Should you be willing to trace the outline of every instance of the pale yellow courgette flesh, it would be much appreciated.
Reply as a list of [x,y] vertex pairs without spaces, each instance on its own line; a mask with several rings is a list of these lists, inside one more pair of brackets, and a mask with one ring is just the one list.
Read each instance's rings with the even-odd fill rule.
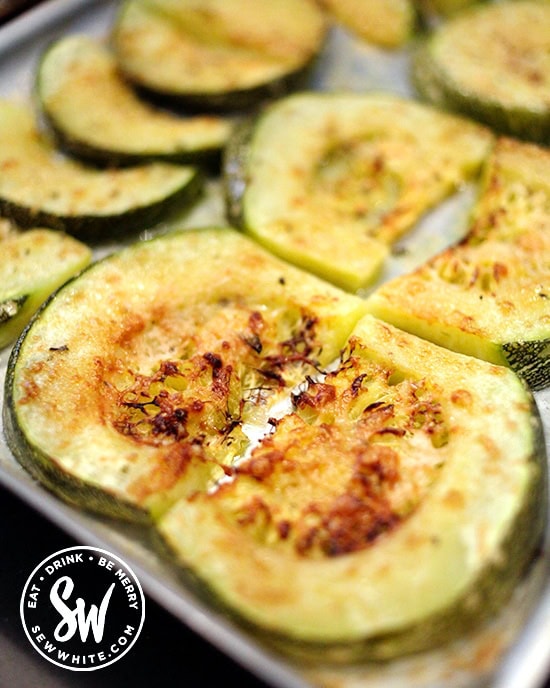
[[90,263],[93,254],[86,245],[62,233],[44,229],[33,229],[23,233],[11,234],[0,242],[0,334],[0,348],[8,345],[19,335],[34,313],[50,294],[70,278],[74,276]]
[[437,255],[415,270],[384,284],[369,297],[368,304],[371,313],[400,327],[454,350],[512,367],[535,389],[546,387],[550,382],[550,286],[550,153],[544,148],[507,139],[499,140],[485,170],[481,193],[473,211],[469,233],[462,241]]
[[472,123],[411,101],[387,94],[306,93],[293,95],[279,101],[261,113],[242,135],[238,130],[226,150],[224,165],[228,212],[232,221],[277,255],[350,291],[355,291],[370,284],[377,278],[392,244],[415,225],[427,211],[454,191],[467,178],[475,177],[490,148],[492,137],[488,131]]
[[161,532],[180,561],[209,586],[215,600],[261,630],[284,650],[319,659],[385,659],[447,642],[482,621],[507,599],[532,557],[544,523],[544,452],[540,429],[529,394],[511,371],[450,352],[367,316],[354,330],[340,368],[296,397],[296,412],[280,421],[271,435],[236,470],[235,478],[211,493],[180,500],[159,522]]
[[6,431],[15,456],[64,498],[89,508],[129,518],[147,519],[150,513],[164,510],[179,494],[188,494],[218,478],[247,444],[242,423],[267,419],[268,399],[286,390],[335,358],[365,306],[363,301],[277,260],[248,239],[229,229],[178,232],[133,246],[94,265],[56,294],[17,346],[10,362]]

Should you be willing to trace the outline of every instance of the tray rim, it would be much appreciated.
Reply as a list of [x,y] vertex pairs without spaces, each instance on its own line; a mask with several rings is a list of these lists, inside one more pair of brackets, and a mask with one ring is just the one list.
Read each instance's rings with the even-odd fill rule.
[[[147,594],[181,622],[260,679],[276,688],[312,688],[313,684],[304,677],[299,666],[292,666],[291,659],[272,654],[259,642],[239,627],[230,623],[196,598],[193,593],[167,578],[163,580],[131,553],[124,552],[111,534],[118,532],[115,524],[106,521],[105,532],[99,532],[97,527],[102,521],[59,500],[16,465],[8,468],[0,460],[0,484],[58,527],[82,543],[94,546],[108,548],[125,559],[135,571]],[[524,627],[502,658],[493,675],[491,686],[495,688],[542,688],[547,680],[550,687],[550,642],[544,639],[550,637],[550,525],[547,530],[541,553],[546,583]],[[120,0],[45,0],[0,27],[0,61],[14,48],[20,48],[37,34],[85,11],[104,12],[118,4]],[[5,443],[2,426],[0,434],[0,453],[15,461]],[[547,448],[549,443],[550,423],[546,419],[544,426]],[[547,403],[550,412],[550,388],[544,393],[549,399]],[[0,404],[3,404],[3,395],[0,389]],[[6,352],[0,352],[0,358],[7,356]]]

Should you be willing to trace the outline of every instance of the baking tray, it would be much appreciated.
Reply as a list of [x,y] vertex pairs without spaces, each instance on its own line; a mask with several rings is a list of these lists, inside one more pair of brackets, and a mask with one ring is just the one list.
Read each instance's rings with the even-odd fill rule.
[[[158,555],[143,529],[91,515],[62,503],[36,482],[15,462],[0,433],[0,482],[83,544],[105,548],[122,557],[134,569],[147,593],[179,620],[263,680],[277,688],[303,688],[320,685],[329,688],[435,688],[443,685],[449,688],[474,688],[482,685],[497,688],[540,688],[550,676],[550,545],[547,537],[529,572],[502,613],[473,634],[444,647],[396,661],[349,666],[309,665],[276,653],[221,612],[205,605],[185,586],[173,565]],[[30,101],[38,57],[50,41],[68,33],[83,32],[96,37],[106,37],[118,4],[113,0],[50,0],[0,29],[0,96]],[[386,52],[360,42],[341,29],[333,29],[312,78],[311,87],[326,90],[387,90],[404,96],[413,95],[408,79],[409,55],[406,50]],[[474,190],[467,186],[427,216],[404,241],[386,267],[382,280],[409,269],[462,234]],[[225,223],[223,201],[219,180],[210,180],[205,198],[177,222],[194,227]],[[550,390],[534,394],[545,429],[547,452],[550,456]],[[9,350],[0,351],[0,380],[4,378]],[[106,244],[95,252],[98,257],[118,247]],[[1,386],[0,403],[4,400]]]

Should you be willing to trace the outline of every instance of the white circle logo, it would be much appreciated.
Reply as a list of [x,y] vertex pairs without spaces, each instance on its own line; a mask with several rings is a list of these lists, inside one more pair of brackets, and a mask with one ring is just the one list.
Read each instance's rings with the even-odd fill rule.
[[56,552],[41,562],[30,575],[23,590],[20,606],[21,619],[27,636],[36,651],[53,664],[74,671],[92,671],[112,664],[128,652],[138,637],[144,622],[145,604],[142,588],[131,568],[115,555],[105,550],[84,546],[78,546]]

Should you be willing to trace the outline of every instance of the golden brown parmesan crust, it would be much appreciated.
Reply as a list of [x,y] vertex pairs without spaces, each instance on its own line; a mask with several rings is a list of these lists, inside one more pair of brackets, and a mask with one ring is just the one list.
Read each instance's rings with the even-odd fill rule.
[[[394,371],[364,358],[361,343],[353,338],[344,353],[340,367],[320,381],[309,378],[308,386],[293,395],[294,412],[279,420],[272,419],[273,433],[251,452],[250,457],[235,467],[233,483],[220,487],[217,498],[229,504],[236,524],[263,542],[285,544],[303,557],[336,556],[364,549],[385,533],[396,527],[413,512],[444,459],[438,457],[438,451],[447,441],[448,427],[436,389],[423,380],[394,380]],[[416,465],[408,463],[420,447],[423,454],[433,454],[423,466],[424,457]],[[462,399],[461,391],[457,390],[456,399]],[[409,459],[401,463],[408,449]]]
[[[173,313],[166,307],[156,309],[148,323],[137,314],[128,314],[114,336],[111,353],[96,359],[96,388],[105,390],[100,404],[102,421],[136,444],[157,448],[157,459],[149,472],[130,485],[129,491],[139,501],[175,486],[185,472],[198,463],[216,465],[229,474],[231,460],[242,451],[246,442],[241,425],[271,391],[282,389],[307,373],[313,373],[320,366],[316,357],[323,347],[316,334],[317,317],[306,309],[289,309],[281,319],[245,303],[244,299],[225,299],[189,311],[185,320],[178,322],[177,337],[174,337]],[[138,364],[160,335],[173,342],[173,358],[154,362],[153,372],[141,372]]]

